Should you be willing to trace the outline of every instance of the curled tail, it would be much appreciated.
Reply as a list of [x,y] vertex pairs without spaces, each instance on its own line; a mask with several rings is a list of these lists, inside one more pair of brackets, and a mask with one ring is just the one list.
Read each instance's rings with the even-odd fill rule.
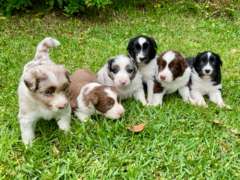
[[47,37],[43,39],[38,45],[36,51],[35,58],[33,59],[37,60],[41,60],[40,61],[44,60],[48,60],[50,59],[49,56],[49,48],[51,48],[56,47],[60,45],[60,42],[59,41],[55,39],[50,37]]

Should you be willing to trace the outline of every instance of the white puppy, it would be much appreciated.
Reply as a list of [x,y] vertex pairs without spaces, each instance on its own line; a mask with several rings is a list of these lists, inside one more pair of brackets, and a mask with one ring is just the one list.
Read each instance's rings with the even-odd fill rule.
[[96,82],[97,80],[96,75],[88,70],[83,69],[79,69],[70,77],[71,81],[70,88],[70,94],[71,106],[76,116],[82,121],[86,121],[88,117],[95,113],[101,114],[108,118],[117,119],[121,117],[124,113],[124,109],[120,102],[119,102],[117,93],[114,87],[110,86],[106,86]]
[[142,82],[142,77],[137,68],[136,64],[127,56],[123,55],[119,55],[109,60],[108,63],[103,66],[97,74],[98,81],[104,85],[113,86],[116,88],[119,95],[121,99],[125,99],[133,96],[136,100],[138,100],[144,105],[146,105],[146,101]]
[[50,120],[54,118],[57,120],[57,123],[60,129],[64,130],[65,132],[69,130],[70,126],[70,121],[71,111],[70,104],[68,98],[68,90],[70,81],[68,73],[62,65],[57,65],[53,63],[50,59],[48,54],[49,48],[57,46],[61,44],[55,39],[48,37],[43,40],[38,44],[36,52],[35,58],[24,66],[23,73],[21,77],[18,89],[19,103],[19,112],[18,116],[20,124],[21,134],[23,143],[31,145],[35,135],[34,131],[36,123],[40,119]]

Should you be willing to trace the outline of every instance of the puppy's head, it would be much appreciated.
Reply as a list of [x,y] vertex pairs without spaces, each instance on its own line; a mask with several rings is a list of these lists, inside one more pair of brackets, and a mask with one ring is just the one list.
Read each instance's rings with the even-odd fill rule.
[[41,104],[45,105],[48,109],[55,111],[61,110],[65,109],[68,105],[69,104],[68,95],[68,90],[70,81],[69,76],[69,74],[62,65],[56,65],[52,64],[54,65],[40,65],[25,72],[24,77],[24,82],[29,91],[31,96],[37,101]]
[[138,64],[142,63],[146,64],[150,62],[156,55],[157,46],[155,41],[153,38],[146,36],[141,35],[134,38],[130,39],[127,49],[129,54]]
[[[83,92],[84,94],[86,104],[89,105],[89,104],[93,105],[96,110],[108,118],[115,119],[119,118],[123,115],[125,110],[124,109],[122,105],[121,105],[116,91],[114,87],[106,86],[102,85],[98,85],[89,91],[88,88]],[[92,83],[93,85],[97,83]]]
[[158,72],[156,76],[156,79],[160,82],[171,82],[175,80],[176,78],[180,77],[184,74],[185,70],[188,66],[187,63],[184,58],[179,52],[175,51],[167,51],[165,52],[164,52],[159,56],[157,60]]
[[201,77],[211,77],[215,75],[216,74],[220,73],[220,68],[222,64],[222,62],[219,55],[215,53],[208,51],[207,51],[199,53],[194,59],[193,62],[193,66],[196,71],[199,75]]
[[122,88],[127,87],[135,77],[135,76],[137,72],[137,67],[135,63],[128,57],[123,55],[120,55],[113,58],[108,61],[108,73],[109,77],[113,80],[114,84],[115,87]]

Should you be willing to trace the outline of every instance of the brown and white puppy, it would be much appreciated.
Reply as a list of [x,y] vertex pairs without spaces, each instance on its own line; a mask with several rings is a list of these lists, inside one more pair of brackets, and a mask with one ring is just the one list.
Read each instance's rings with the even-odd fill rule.
[[190,79],[191,71],[190,67],[189,67],[187,62],[185,59],[179,52],[170,50],[164,52],[158,57],[157,62],[158,69],[156,74],[155,77],[154,94],[153,101],[153,105],[161,105],[163,97],[165,94],[169,94],[174,92],[178,90],[184,101],[188,102],[192,102],[188,86],[187,86]]
[[70,94],[71,106],[76,116],[82,121],[86,121],[88,117],[96,112],[103,115],[108,118],[115,119],[120,118],[124,112],[124,107],[120,104],[116,90],[110,86],[101,85],[100,83],[97,83],[97,79],[96,75],[89,71],[90,70],[79,69],[70,77],[71,81],[70,88]]
[[64,130],[65,132],[69,130],[70,126],[70,122],[71,110],[68,98],[68,94],[69,82],[70,82],[68,73],[65,68],[61,65],[57,65],[52,62],[48,54],[49,48],[57,46],[61,44],[55,39],[51,38],[46,38],[40,42],[37,47],[35,58],[24,66],[24,70],[22,75],[20,81],[18,89],[19,103],[19,112],[18,116],[20,124],[21,134],[23,143],[31,145],[32,141],[34,138],[34,131],[36,123],[40,119],[50,120],[54,118],[57,120],[57,123],[60,129]]

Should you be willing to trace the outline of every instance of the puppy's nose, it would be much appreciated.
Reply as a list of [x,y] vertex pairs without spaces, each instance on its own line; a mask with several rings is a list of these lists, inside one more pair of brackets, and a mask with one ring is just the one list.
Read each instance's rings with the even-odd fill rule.
[[121,116],[124,114],[124,109],[122,107],[120,111],[118,111],[118,115]]
[[165,79],[166,81],[166,76],[162,76],[161,74],[160,79],[164,81]]
[[126,80],[122,80],[121,83],[122,85],[126,85],[127,83],[127,81]]
[[205,71],[208,75],[210,72],[210,70],[209,69],[205,69]]
[[140,61],[142,61],[146,60],[146,57],[143,57],[139,58]]
[[58,109],[64,109],[68,104],[69,103],[65,103],[58,105]]

